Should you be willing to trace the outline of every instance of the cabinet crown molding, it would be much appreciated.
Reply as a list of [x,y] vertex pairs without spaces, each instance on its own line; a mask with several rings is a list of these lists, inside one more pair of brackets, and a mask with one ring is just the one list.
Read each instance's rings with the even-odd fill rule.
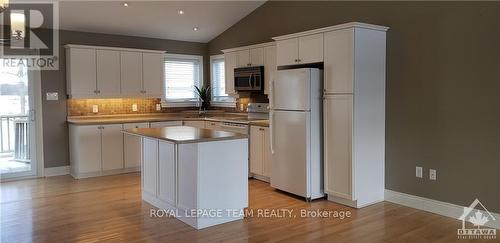
[[386,32],[389,28],[384,26],[369,24],[357,22],[350,22],[348,23],[332,26],[301,32],[284,35],[271,38],[276,41],[294,38],[327,32],[344,29],[353,28],[360,28],[373,30]]
[[106,50],[125,51],[137,52],[150,53],[159,53],[163,54],[167,51],[155,50],[142,49],[128,48],[115,47],[97,46],[85,45],[71,44],[67,44],[63,46],[67,49],[71,48],[75,48],[87,49]]
[[257,44],[246,46],[244,46],[232,48],[221,50],[224,53],[226,53],[238,51],[252,49],[256,48],[260,48],[270,46],[274,46],[277,44],[273,41],[271,42],[269,42]]

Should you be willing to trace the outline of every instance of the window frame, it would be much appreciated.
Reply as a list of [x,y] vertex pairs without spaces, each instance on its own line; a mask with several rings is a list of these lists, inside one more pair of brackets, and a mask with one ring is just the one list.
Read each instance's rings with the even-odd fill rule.
[[[197,107],[201,105],[201,104],[196,97],[192,99],[166,99],[166,93],[167,85],[166,83],[167,79],[166,74],[166,70],[164,70],[164,75],[163,79],[164,87],[162,91],[163,94],[161,100],[161,107]],[[176,59],[197,60],[199,63],[199,86],[203,87],[204,83],[204,75],[203,71],[204,69],[203,56],[201,55],[176,54],[171,53],[166,53],[164,56],[163,66],[165,67],[166,60],[170,58]]]
[[228,100],[221,101],[219,100],[214,100],[213,90],[215,78],[214,79],[213,63],[217,60],[223,59],[224,63],[225,66],[225,58],[223,54],[218,54],[220,55],[211,55],[210,58],[210,64],[209,62],[210,68],[210,77],[211,97],[211,106],[218,107],[228,107],[232,108],[236,107],[236,100],[234,96],[228,95]]

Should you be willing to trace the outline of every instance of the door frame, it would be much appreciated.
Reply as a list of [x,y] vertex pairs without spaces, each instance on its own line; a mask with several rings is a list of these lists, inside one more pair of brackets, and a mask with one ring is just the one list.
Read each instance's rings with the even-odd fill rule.
[[29,171],[23,172],[11,173],[4,175],[0,176],[0,182],[15,180],[35,178],[42,177],[44,176],[44,166],[43,143],[43,127],[42,104],[41,74],[41,69],[28,69],[28,88],[29,86],[28,94],[33,97],[29,97],[32,101],[30,105],[33,105],[30,108],[34,110],[34,116],[35,120],[32,124],[32,131],[34,136],[30,142],[32,146],[31,150],[32,160],[32,166],[33,164],[33,160],[36,168],[33,168]]

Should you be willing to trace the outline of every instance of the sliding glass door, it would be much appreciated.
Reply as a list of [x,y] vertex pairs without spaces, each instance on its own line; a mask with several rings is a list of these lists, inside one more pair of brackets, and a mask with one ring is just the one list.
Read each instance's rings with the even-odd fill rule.
[[35,176],[37,172],[35,149],[35,128],[34,89],[34,76],[36,71],[30,70],[25,66],[21,65],[13,67],[3,65],[3,59],[0,58],[0,159],[0,179],[30,176]]

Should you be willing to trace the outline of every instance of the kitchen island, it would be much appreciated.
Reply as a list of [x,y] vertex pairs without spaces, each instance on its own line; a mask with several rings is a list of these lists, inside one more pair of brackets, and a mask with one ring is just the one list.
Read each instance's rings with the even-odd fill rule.
[[199,229],[236,220],[243,219],[243,209],[248,206],[248,135],[229,132],[184,126],[175,126],[173,127],[149,128],[136,128],[124,130],[123,133],[140,136],[142,145],[141,182],[142,196],[143,200],[165,211],[161,213],[170,215],[197,229]]

